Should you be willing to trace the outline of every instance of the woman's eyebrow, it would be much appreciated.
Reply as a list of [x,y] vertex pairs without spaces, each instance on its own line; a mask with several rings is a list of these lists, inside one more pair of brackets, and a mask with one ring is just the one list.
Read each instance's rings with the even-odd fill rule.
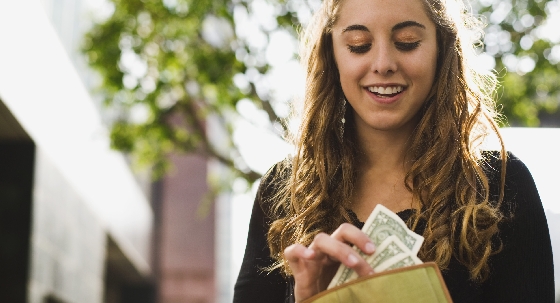
[[392,29],[393,32],[407,27],[418,27],[423,29],[427,28],[424,25],[415,21],[403,21],[405,22],[401,22],[393,26]]
[[362,31],[369,32],[369,30],[366,26],[362,25],[354,24],[356,25],[351,25],[347,27],[342,31],[343,33],[349,31]]

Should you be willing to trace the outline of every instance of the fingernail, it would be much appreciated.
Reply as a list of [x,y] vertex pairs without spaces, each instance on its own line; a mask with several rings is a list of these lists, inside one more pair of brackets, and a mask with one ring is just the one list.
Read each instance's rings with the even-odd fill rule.
[[307,250],[304,253],[304,257],[306,258],[310,258],[312,257],[314,253],[313,250],[309,249],[305,249]]
[[365,252],[368,253],[373,253],[375,250],[375,245],[373,243],[369,242],[365,245]]
[[352,254],[351,253],[348,257],[348,265],[352,266],[358,263],[358,261],[357,257]]

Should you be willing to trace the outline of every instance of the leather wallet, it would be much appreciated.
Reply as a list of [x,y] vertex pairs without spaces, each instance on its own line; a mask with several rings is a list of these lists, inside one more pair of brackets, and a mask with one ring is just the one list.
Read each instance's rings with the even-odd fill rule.
[[357,279],[319,293],[301,302],[304,303],[373,303],[378,302],[389,303],[404,302],[427,303],[452,302],[450,295],[441,274],[440,270],[434,262],[428,262],[422,264],[405,267],[374,274],[369,276],[361,277]]

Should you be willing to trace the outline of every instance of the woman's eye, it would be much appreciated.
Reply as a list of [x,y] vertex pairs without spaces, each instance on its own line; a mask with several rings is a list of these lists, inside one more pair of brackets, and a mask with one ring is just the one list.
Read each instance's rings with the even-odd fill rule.
[[395,42],[395,45],[398,50],[405,51],[410,51],[415,49],[420,45],[420,41],[415,41],[417,42]]
[[370,43],[366,44],[354,46],[356,45],[348,45],[348,48],[350,52],[360,54],[368,52],[371,48],[372,44]]

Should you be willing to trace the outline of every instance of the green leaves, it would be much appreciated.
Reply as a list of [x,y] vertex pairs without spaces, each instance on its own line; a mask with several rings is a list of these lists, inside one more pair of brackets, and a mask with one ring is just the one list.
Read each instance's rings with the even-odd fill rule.
[[[161,176],[168,167],[168,155],[175,152],[197,153],[217,160],[230,167],[236,175],[252,182],[260,176],[241,161],[231,138],[232,124],[235,119],[235,105],[241,99],[257,100],[255,90],[241,91],[233,82],[234,75],[243,74],[247,69],[244,62],[237,60],[235,50],[245,43],[238,40],[234,32],[233,15],[233,2],[221,0],[112,0],[115,12],[108,19],[94,26],[84,38],[83,49],[91,66],[100,73],[103,80],[100,92],[106,103],[116,115],[112,125],[111,136],[112,147],[129,154],[136,164],[153,166],[155,178]],[[220,116],[221,128],[228,133],[220,144],[228,149],[214,147],[206,122],[210,115]]]
[[496,58],[496,70],[500,72],[502,85],[499,102],[510,124],[516,126],[539,126],[541,116],[545,113],[560,112],[560,74],[558,70],[559,64],[549,56],[554,45],[545,29],[547,14],[551,12],[551,7],[559,5],[556,0],[549,1],[541,0],[485,0],[479,2],[480,7],[479,11],[485,18],[489,24],[485,40],[485,51]]

